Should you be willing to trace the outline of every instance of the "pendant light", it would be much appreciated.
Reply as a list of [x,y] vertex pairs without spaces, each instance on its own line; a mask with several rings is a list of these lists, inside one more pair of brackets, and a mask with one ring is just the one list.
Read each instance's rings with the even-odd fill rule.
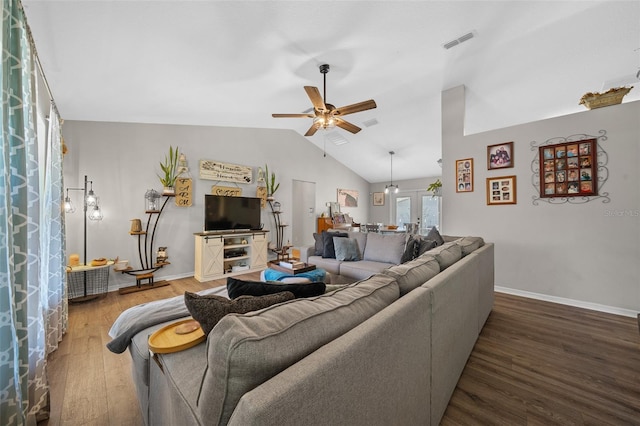
[[390,184],[385,186],[385,191],[383,191],[387,194],[391,192],[394,193],[398,193],[399,189],[398,184],[394,185],[393,182],[393,155],[396,153],[393,151],[389,151],[391,164],[390,172]]

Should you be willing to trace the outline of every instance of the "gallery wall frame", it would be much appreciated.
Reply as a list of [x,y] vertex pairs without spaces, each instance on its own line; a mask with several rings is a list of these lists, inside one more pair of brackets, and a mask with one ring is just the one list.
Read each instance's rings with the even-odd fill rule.
[[456,193],[473,192],[474,179],[473,178],[473,158],[468,158],[466,159],[456,160]]
[[597,160],[595,156],[598,141],[594,138],[548,145],[539,147],[539,157],[542,163],[542,171],[540,175],[540,197],[571,197],[594,196],[598,195],[597,180]]
[[490,170],[508,168],[514,167],[514,142],[506,142],[487,146],[487,169]]
[[[603,129],[598,131],[598,135],[586,134],[586,133],[552,137],[544,141],[534,141],[530,142],[530,149],[534,153],[534,157],[531,162],[531,183],[535,190],[535,194],[532,198],[532,204],[536,206],[543,202],[550,204],[581,204],[598,200],[605,204],[611,201],[610,195],[604,188],[608,180],[609,175],[608,160],[608,154],[604,148],[604,142],[608,141],[607,131]],[[544,196],[545,189],[544,180],[544,152],[540,148],[561,144],[574,144],[591,139],[595,139],[596,141],[592,155],[593,155],[592,165],[595,171],[592,175],[593,188],[596,192],[592,195],[583,194],[579,193],[571,196],[566,196],[563,194],[553,194],[556,196]]]
[[385,196],[384,192],[374,192],[373,194],[372,201],[374,206],[384,206],[385,202]]
[[517,204],[517,179],[515,175],[508,176],[503,176],[486,178],[487,205],[498,205]]

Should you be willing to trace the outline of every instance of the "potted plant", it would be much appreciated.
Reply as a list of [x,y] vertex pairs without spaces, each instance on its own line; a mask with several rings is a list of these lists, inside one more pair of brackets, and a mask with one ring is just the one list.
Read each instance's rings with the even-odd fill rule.
[[164,188],[163,191],[164,194],[175,194],[174,184],[178,175],[177,167],[178,163],[179,153],[178,147],[174,150],[171,145],[169,151],[165,158],[164,163],[160,162],[160,168],[164,174],[158,176]]
[[432,197],[439,196],[441,196],[442,183],[439,178],[437,180],[429,185],[426,190],[429,192],[432,192]]
[[272,200],[275,193],[278,189],[280,185],[279,183],[276,183],[276,177],[273,171],[270,175],[269,172],[268,167],[265,163],[265,182],[267,193],[267,198]]

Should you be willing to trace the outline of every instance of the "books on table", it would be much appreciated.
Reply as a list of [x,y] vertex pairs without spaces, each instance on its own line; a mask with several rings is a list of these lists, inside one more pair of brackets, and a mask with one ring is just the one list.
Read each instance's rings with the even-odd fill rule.
[[301,268],[306,266],[307,265],[303,262],[295,260],[291,260],[287,261],[281,261],[279,262],[279,266],[280,266],[291,269],[296,269]]

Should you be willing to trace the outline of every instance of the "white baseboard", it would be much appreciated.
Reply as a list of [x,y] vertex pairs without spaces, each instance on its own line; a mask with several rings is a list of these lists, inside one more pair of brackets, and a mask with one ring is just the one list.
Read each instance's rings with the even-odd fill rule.
[[582,308],[634,318],[638,315],[638,312],[622,308],[615,307],[582,301],[559,297],[542,294],[504,287],[499,286],[495,286],[494,291],[535,299],[556,303]]

